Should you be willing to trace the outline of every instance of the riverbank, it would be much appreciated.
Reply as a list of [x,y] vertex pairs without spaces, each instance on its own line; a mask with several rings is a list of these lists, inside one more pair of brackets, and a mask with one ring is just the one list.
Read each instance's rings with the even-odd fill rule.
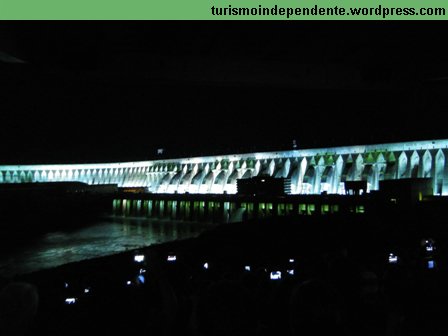
[[[95,221],[91,218],[89,222],[82,221],[55,231],[32,234],[26,231],[18,233],[13,223],[4,227],[14,226],[10,230],[6,230],[0,237],[0,276],[9,277],[19,274],[29,273],[70,263],[105,256],[138,248],[174,240],[183,239],[197,236],[200,232],[213,228],[214,224],[169,220],[171,219],[154,219],[111,216],[100,218]],[[39,225],[39,220],[29,221],[28,226]],[[64,223],[66,217],[60,217],[59,222]]]

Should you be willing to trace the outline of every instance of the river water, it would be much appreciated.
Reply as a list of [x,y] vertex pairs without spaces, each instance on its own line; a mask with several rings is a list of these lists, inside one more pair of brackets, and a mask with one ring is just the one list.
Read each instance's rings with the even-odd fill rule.
[[75,229],[51,232],[35,235],[31,237],[19,233],[3,234],[0,238],[0,276],[7,277],[55,267],[65,264],[114,254],[130,250],[166,242],[196,237],[202,232],[213,227],[213,224],[179,221],[115,217],[111,217],[93,223],[87,226]]

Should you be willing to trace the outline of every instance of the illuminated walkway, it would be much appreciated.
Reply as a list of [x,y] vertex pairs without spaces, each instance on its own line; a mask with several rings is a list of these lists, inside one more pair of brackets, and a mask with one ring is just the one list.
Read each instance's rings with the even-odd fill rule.
[[248,178],[262,174],[277,177],[290,177],[292,194],[318,194],[322,192],[344,194],[344,181],[367,181],[368,190],[377,190],[381,180],[421,177],[432,177],[434,194],[448,194],[448,163],[445,159],[448,155],[448,140],[435,140],[372,145],[339,147],[230,155],[118,163],[47,165],[10,165],[0,166],[0,183],[42,182],[55,181],[77,181],[92,184],[116,184],[120,187],[145,187],[152,193],[236,193],[236,179],[241,178]]

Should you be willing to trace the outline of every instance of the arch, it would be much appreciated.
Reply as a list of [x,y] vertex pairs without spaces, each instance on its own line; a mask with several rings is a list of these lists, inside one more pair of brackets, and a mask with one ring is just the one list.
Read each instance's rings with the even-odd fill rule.
[[278,160],[275,164],[275,165],[272,176],[276,178],[281,177],[283,169],[284,163],[283,164],[282,160]]
[[423,164],[422,177],[426,178],[431,177],[432,161],[432,157],[429,151],[425,151],[424,155],[423,156]]
[[316,169],[315,170],[315,166],[311,165],[307,168],[307,169],[304,175],[303,179],[303,183],[311,183],[314,181]]
[[396,161],[388,161],[386,164],[384,172],[384,179],[387,180],[391,180],[396,178],[397,174],[397,166],[398,166]]
[[364,167],[364,161],[363,156],[359,154],[356,158],[355,163],[353,169],[352,175],[351,177],[353,181],[360,181],[362,178],[362,174]]
[[227,184],[236,184],[236,180],[238,179],[239,173],[236,169],[229,175],[229,176],[227,180]]
[[90,182],[91,180],[90,184],[98,184],[97,169],[93,169],[92,172],[91,178]]
[[113,171],[110,167],[109,169],[105,169],[105,174],[104,172],[105,179],[105,183],[109,184],[112,183],[113,179]]
[[182,176],[182,177],[179,184],[188,185],[189,185],[193,177],[196,175],[197,167],[194,168],[189,170]]
[[171,179],[173,175],[172,174],[174,173],[168,173],[164,175],[160,182],[160,185],[169,185],[171,181]]
[[398,159],[397,178],[398,179],[406,178],[407,176],[407,167],[408,161],[407,156],[405,152],[401,152],[401,153]]
[[197,173],[195,174],[191,180],[190,185],[189,192],[194,193],[199,193],[201,184],[203,180],[207,174],[208,170],[207,168],[201,168],[203,169],[198,169]]
[[343,182],[341,182],[342,177],[342,173],[344,165],[344,160],[342,156],[338,156],[336,160],[334,172],[333,184],[333,188],[332,192],[334,193],[343,194],[345,193],[345,186]]
[[376,188],[375,181],[375,169],[373,165],[371,164],[365,164],[364,167],[362,174],[362,181],[366,181],[367,183],[367,188],[366,192],[371,192],[369,191]]
[[287,159],[283,164],[280,162],[278,163],[276,171],[274,175],[274,177],[279,178],[285,178],[289,175],[290,171],[291,163],[289,159]]
[[220,171],[216,177],[215,176],[214,182],[215,186],[217,183],[218,185],[223,184],[226,182],[227,178],[226,179],[227,172],[225,170],[221,170],[223,171]]
[[435,162],[434,181],[434,188],[433,193],[437,195],[442,194],[443,181],[444,177],[445,161],[445,157],[442,151],[440,149],[436,154],[435,158]]
[[290,177],[291,183],[291,193],[294,194],[298,193],[298,185],[300,169],[297,165],[295,168],[291,169],[289,179]]
[[214,173],[213,171],[209,171],[205,176],[202,181],[202,183],[199,188],[199,192],[202,193],[207,193],[211,191],[212,185],[214,181]]
[[216,160],[209,165],[211,165],[211,169],[214,170],[219,170],[217,171],[221,170],[221,164],[219,160]]
[[343,182],[350,181],[353,169],[354,169],[353,167],[354,165],[352,160],[348,161],[347,161],[344,163],[341,175],[341,181]]
[[411,156],[410,160],[409,173],[409,177],[411,178],[415,178],[419,177],[419,173],[418,175],[419,169],[419,164],[420,158],[417,152],[415,151],[414,151]]
[[383,154],[381,153],[380,152],[376,159],[375,166],[375,184],[374,189],[377,190],[379,189],[379,181],[384,179],[387,163],[385,158]]
[[332,193],[332,188],[334,176],[334,166],[326,166],[323,171],[321,178],[320,185],[321,183],[320,190],[322,192]]
[[295,178],[296,180],[298,175],[299,163],[297,159],[291,163],[288,175],[286,177],[290,178],[292,185],[294,182],[298,183],[296,182],[298,181],[294,181]]
[[370,177],[371,178],[373,170],[373,166],[371,164],[368,164],[364,165],[364,170],[363,168],[361,180],[364,181],[369,181]]
[[178,191],[179,193],[190,192],[189,188],[192,180],[198,170],[198,166],[196,164],[194,167],[190,167],[190,168],[181,178],[178,187]]
[[[298,167],[297,178],[295,182],[296,183],[295,186],[296,188],[295,193],[298,194],[302,193],[303,185],[303,177],[306,171],[307,165],[308,167],[308,161],[305,157],[301,159],[300,163],[298,163]],[[293,189],[294,186],[292,182],[291,184],[292,185],[291,189]]]
[[259,160],[258,159],[254,166],[254,170],[252,176],[258,176],[259,173],[261,168],[261,164]]
[[253,172],[255,171],[251,169],[247,169],[241,177],[241,179],[247,179],[253,177]]
[[169,185],[176,185],[180,182],[181,178],[183,175],[183,171],[181,170],[177,172],[170,181]]
[[234,169],[232,173],[230,173],[227,179],[226,184],[224,188],[224,191],[230,194],[238,193],[237,192],[237,180],[239,177],[241,173],[241,171]]
[[209,172],[204,178],[202,182],[202,184],[208,184],[212,182],[214,177],[214,175],[213,171],[209,171]]
[[314,185],[316,177],[316,171],[315,166],[311,165],[309,165],[303,177],[302,184],[302,189],[301,193],[304,194],[310,194],[314,192]]
[[112,183],[113,179],[113,170],[110,168],[105,171],[105,178],[106,176],[105,182],[109,184]]
[[194,185],[199,185],[203,182],[202,181],[206,174],[204,173],[206,173],[205,169],[200,169],[193,177],[191,181],[191,184]]
[[268,164],[266,168],[266,175],[272,176],[274,173],[275,168],[276,164],[275,166],[275,162],[272,158]]
[[228,171],[226,170],[221,170],[215,177],[211,188],[211,192],[214,193],[222,193],[224,192],[224,188],[228,177]]

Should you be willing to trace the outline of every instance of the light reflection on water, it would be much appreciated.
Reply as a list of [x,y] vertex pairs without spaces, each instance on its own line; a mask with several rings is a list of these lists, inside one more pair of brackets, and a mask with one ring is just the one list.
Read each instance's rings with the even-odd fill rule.
[[11,276],[59,266],[64,264],[113,254],[165,242],[195,237],[207,229],[211,228],[212,224],[176,221],[128,218],[111,218],[82,228],[69,231],[60,231],[43,234],[21,243],[17,243],[15,247],[7,250],[2,249],[0,256],[0,276]]

